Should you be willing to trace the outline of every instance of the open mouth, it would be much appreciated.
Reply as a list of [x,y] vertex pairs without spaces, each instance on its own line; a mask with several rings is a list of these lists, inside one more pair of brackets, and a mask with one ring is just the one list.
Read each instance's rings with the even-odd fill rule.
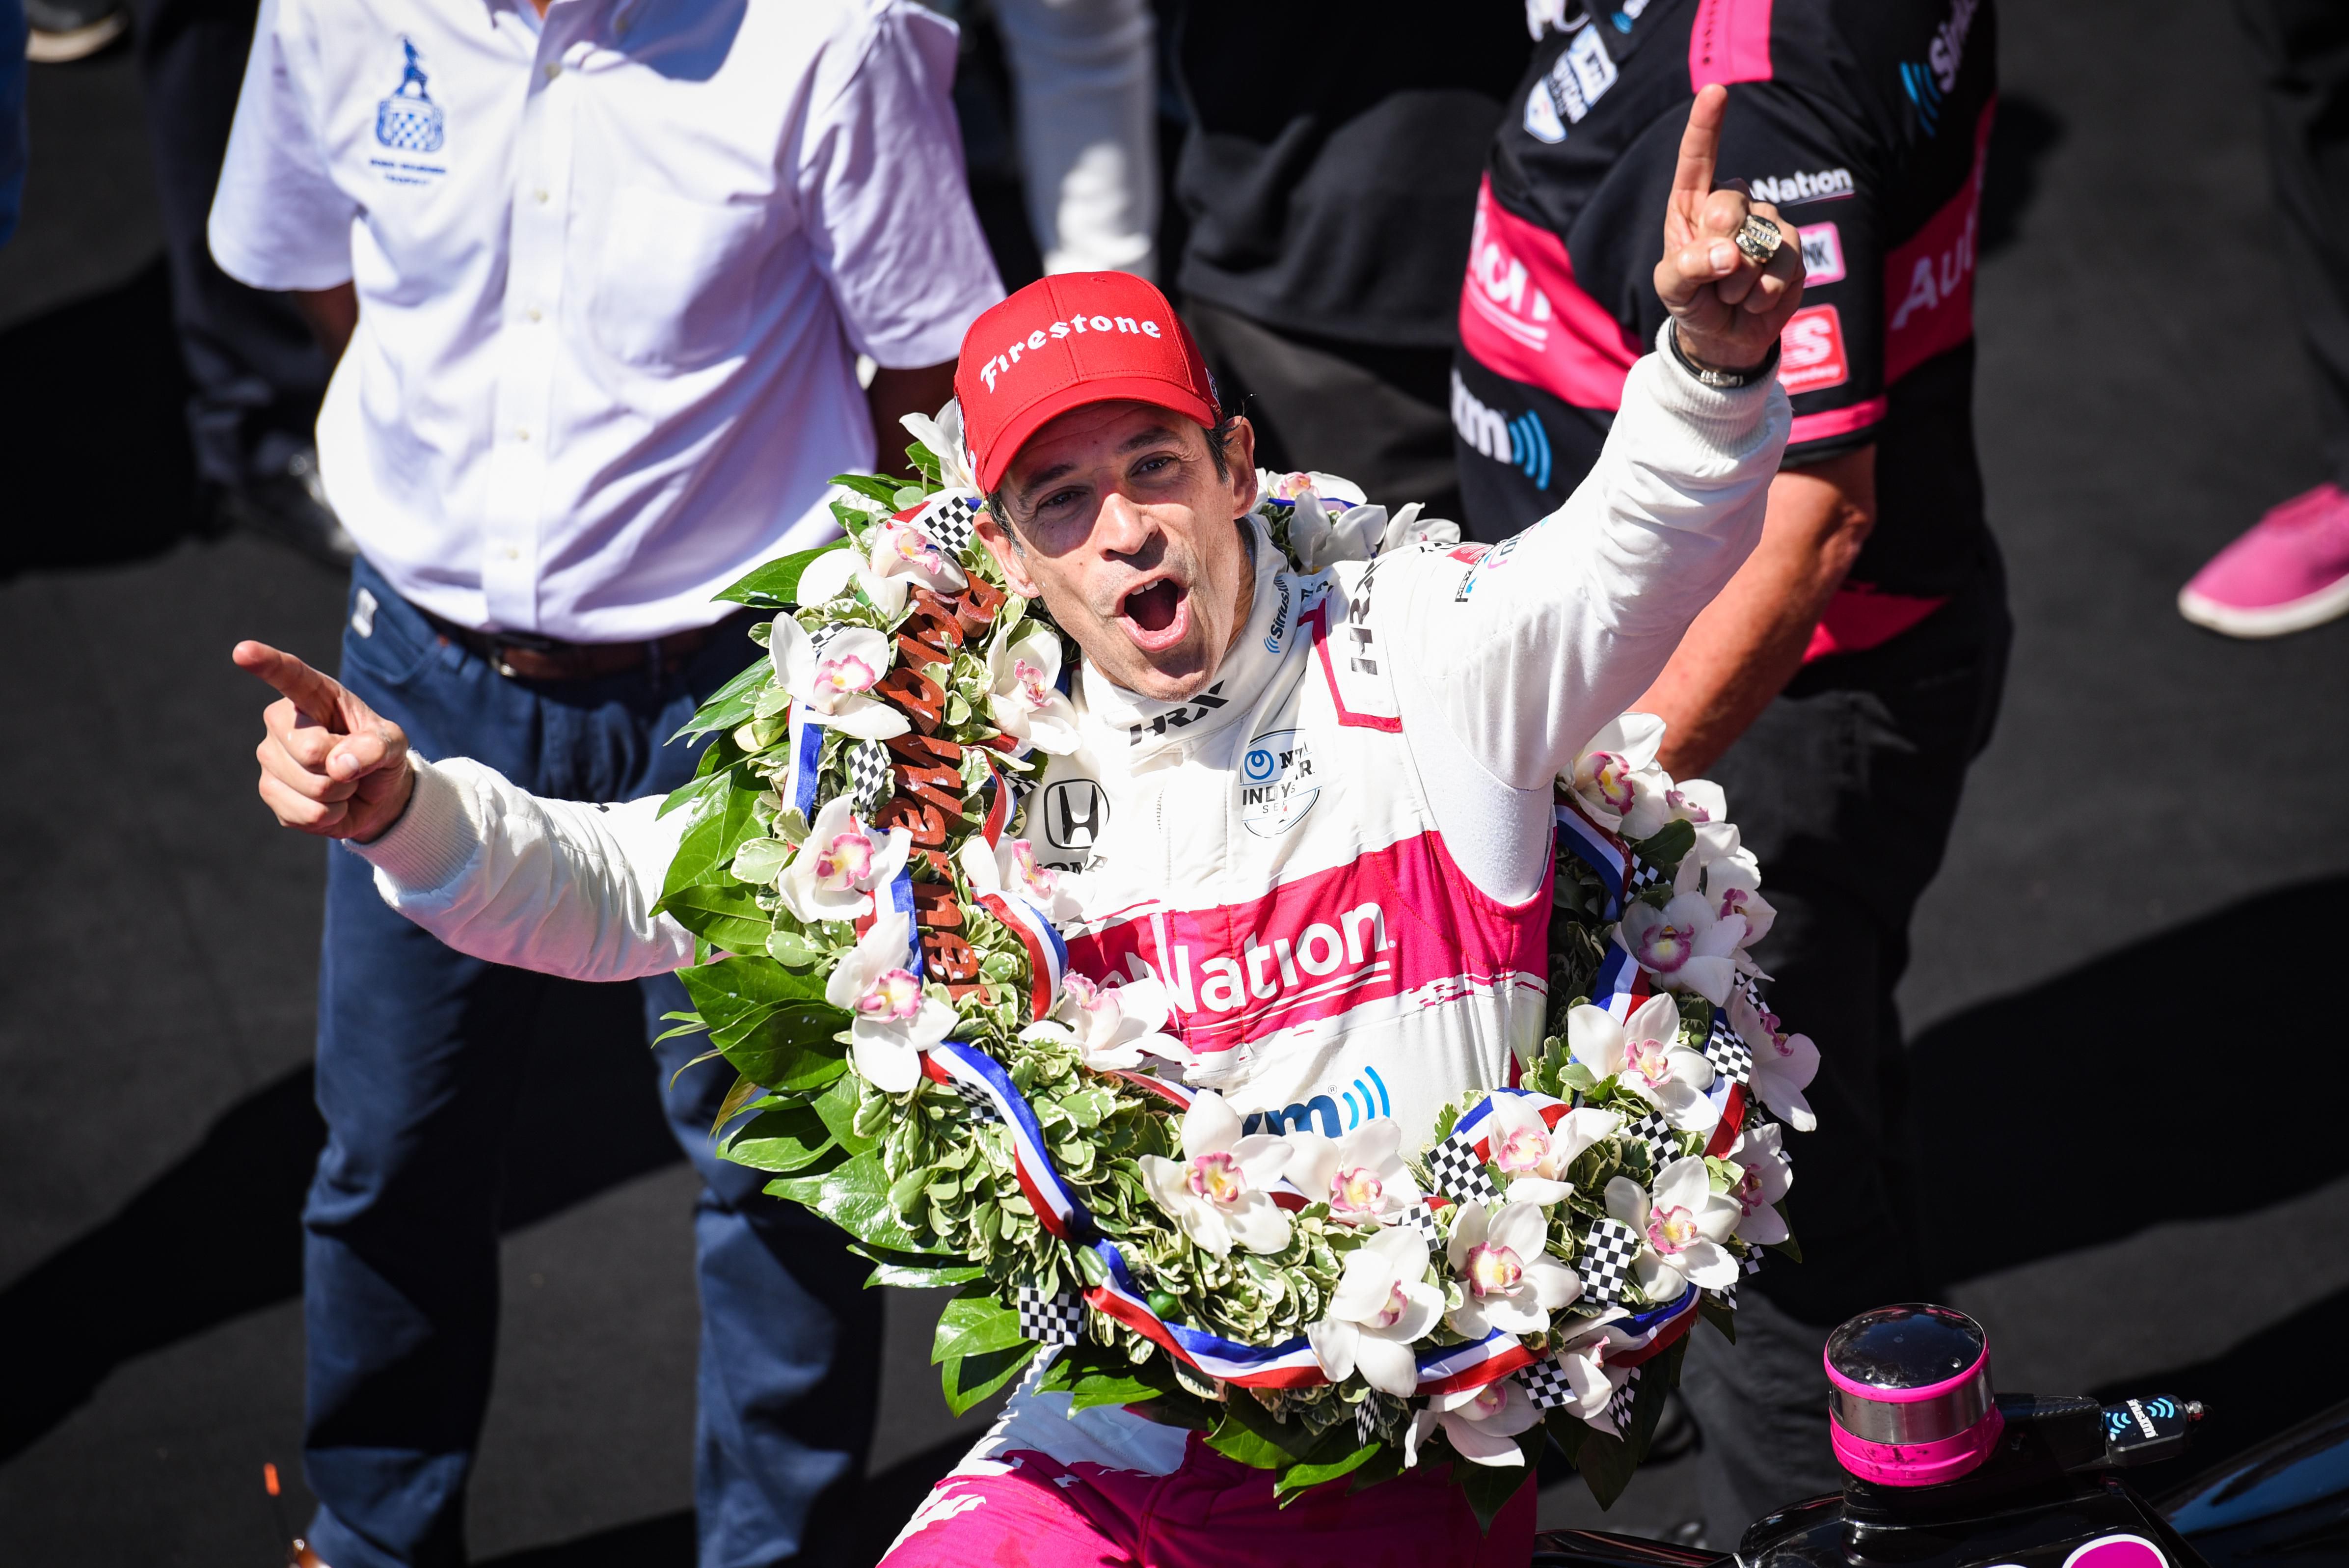
[[1161,578],[1126,595],[1119,612],[1137,643],[1146,649],[1155,650],[1178,641],[1187,628],[1187,592],[1175,581]]

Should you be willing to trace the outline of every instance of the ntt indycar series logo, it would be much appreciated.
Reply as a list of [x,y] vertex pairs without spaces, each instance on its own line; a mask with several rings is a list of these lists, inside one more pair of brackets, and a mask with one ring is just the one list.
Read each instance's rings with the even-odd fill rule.
[[1239,816],[1248,831],[1259,837],[1277,837],[1297,826],[1317,801],[1320,786],[1309,746],[1295,729],[1286,729],[1257,737],[1243,754],[1239,773]]
[[1782,176],[1767,177],[1751,182],[1753,198],[1782,207],[1816,200],[1852,196],[1857,187],[1849,169],[1839,167],[1814,171],[1800,171]]

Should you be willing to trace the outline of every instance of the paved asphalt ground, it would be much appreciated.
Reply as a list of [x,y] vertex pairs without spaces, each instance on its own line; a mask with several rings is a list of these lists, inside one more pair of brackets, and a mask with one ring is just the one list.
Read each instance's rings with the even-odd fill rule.
[[[1990,1324],[2006,1387],[2168,1390],[2209,1400],[2206,1459],[2349,1395],[2349,1164],[2333,1103],[2343,1026],[2322,991],[2349,884],[2349,622],[2266,646],[2196,633],[2170,607],[2176,584],[2265,505],[2318,478],[2315,437],[2282,281],[2243,52],[2223,0],[2007,0],[2001,120],[1981,270],[1981,439],[2020,627],[2002,727],[1976,773],[1946,871],[1924,906],[1904,998],[1926,1094],[1938,1247],[1959,1302]],[[33,72],[35,160],[25,227],[0,272],[0,1562],[264,1568],[278,1548],[258,1478],[264,1459],[299,1471],[298,1202],[318,1133],[308,1085],[320,849],[271,826],[249,787],[262,692],[225,659],[243,635],[331,658],[343,590],[328,575],[259,543],[192,537],[135,73],[123,56]],[[557,1023],[545,1038],[545,1089],[514,1147],[502,1348],[470,1515],[476,1557],[511,1568],[689,1563],[690,1183],[658,1126],[635,1044]],[[869,1513],[881,1540],[973,1427],[948,1419],[925,1362],[933,1299],[876,1296],[892,1344]],[[1683,1516],[1685,1465],[1643,1474],[1609,1522],[1659,1529]],[[1550,1521],[1597,1519],[1572,1481],[1544,1492]],[[607,1131],[586,1147],[552,1134],[585,1115]]]

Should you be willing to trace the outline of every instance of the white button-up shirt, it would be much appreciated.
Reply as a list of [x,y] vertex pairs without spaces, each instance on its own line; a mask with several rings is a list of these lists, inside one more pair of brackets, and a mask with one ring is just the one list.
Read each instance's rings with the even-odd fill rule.
[[455,623],[585,641],[640,640],[713,621],[729,608],[709,597],[754,564],[830,535],[829,476],[872,464],[876,448],[854,358],[905,369],[953,359],[968,322],[1003,294],[968,200],[949,94],[956,50],[952,25],[900,0],[554,0],[542,21],[528,0],[264,0],[210,227],[212,253],[228,274],[264,289],[319,289],[354,281],[361,312],[318,419],[320,468],[329,500],[367,558],[408,598]]

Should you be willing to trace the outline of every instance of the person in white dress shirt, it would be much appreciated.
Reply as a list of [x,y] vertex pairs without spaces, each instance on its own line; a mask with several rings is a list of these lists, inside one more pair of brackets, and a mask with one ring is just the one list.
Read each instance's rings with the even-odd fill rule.
[[[952,109],[953,26],[904,0],[269,0],[264,6],[209,230],[214,258],[241,282],[295,294],[339,359],[317,425],[325,493],[357,543],[342,678],[435,755],[477,755],[544,794],[605,801],[673,788],[691,774],[694,749],[667,742],[702,699],[759,652],[712,594],[760,562],[831,535],[830,475],[900,460],[897,415],[943,405],[964,328],[1003,293],[969,204]],[[555,981],[460,956],[385,909],[355,856],[329,856],[316,1080],[329,1134],[306,1208],[307,1477],[321,1503],[298,1554],[339,1568],[462,1563],[464,1496],[490,1382],[498,1313],[497,1246],[505,1148],[520,1106],[564,1077],[562,1039],[532,1054]],[[690,1061],[695,1042],[659,1045],[646,1074],[704,1182],[695,1218],[702,1321],[696,1490],[702,1568],[843,1559],[877,1391],[877,1316],[838,1234],[759,1194],[757,1174],[714,1158],[709,1125],[731,1075]],[[686,999],[667,978],[570,1002],[571,1008],[623,1006],[652,1033]],[[583,1150],[613,1131],[592,1121],[565,1129]],[[860,391],[857,357],[879,367]]]

